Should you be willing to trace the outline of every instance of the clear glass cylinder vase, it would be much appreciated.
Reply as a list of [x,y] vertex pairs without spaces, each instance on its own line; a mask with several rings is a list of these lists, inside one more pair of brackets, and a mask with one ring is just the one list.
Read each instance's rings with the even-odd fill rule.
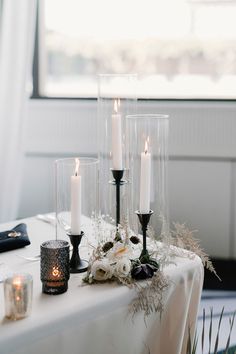
[[87,239],[94,240],[96,241],[97,235],[97,221],[99,210],[99,197],[98,193],[99,175],[99,166],[98,159],[95,158],[80,157],[76,158],[68,158],[60,159],[55,161],[55,199],[56,221],[56,239],[62,239],[66,237],[64,236],[69,234],[76,235],[80,235],[83,233]]
[[128,190],[126,171],[126,161],[125,157],[126,149],[125,130],[126,132],[125,119],[126,115],[136,113],[137,105],[137,75],[133,74],[121,75],[114,75],[106,74],[98,76],[98,146],[100,166],[100,204],[102,220],[114,226],[114,230],[121,224],[127,221],[128,214],[127,209],[127,188]]
[[141,114],[139,115],[128,115],[126,118],[126,134],[127,152],[126,159],[127,173],[129,185],[129,223],[131,230],[137,234],[141,234],[141,225],[137,214],[150,214],[150,220],[148,226],[149,233],[152,233],[156,240],[169,235],[169,223],[168,202],[167,179],[168,145],[168,131],[169,119],[168,115],[158,114]]

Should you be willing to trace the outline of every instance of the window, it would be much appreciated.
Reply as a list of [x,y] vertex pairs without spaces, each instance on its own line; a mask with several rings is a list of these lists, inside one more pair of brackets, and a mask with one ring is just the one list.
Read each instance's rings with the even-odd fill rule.
[[145,98],[236,99],[236,0],[101,0],[97,1],[93,0],[40,0],[39,23],[39,90],[41,95],[52,97],[97,97],[96,75],[100,73],[136,73],[140,74],[139,97]]

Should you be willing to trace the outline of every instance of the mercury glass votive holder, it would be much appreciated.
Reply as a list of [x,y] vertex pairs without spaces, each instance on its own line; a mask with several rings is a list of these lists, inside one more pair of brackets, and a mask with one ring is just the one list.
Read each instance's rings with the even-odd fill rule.
[[68,282],[70,274],[69,269],[69,242],[62,240],[51,240],[44,242],[41,246],[41,270],[42,292],[44,293],[54,295],[61,294],[67,291],[68,287]]
[[31,274],[16,274],[12,276],[7,278],[4,282],[5,311],[5,315],[7,319],[16,320],[21,319],[26,317],[30,314],[32,306],[33,281]]

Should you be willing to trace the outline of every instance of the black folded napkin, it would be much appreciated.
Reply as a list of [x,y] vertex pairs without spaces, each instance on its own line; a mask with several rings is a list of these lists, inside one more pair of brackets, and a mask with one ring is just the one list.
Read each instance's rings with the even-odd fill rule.
[[30,244],[30,241],[27,232],[27,228],[26,224],[22,223],[12,229],[7,231],[1,232],[0,233],[0,253],[3,252],[19,248],[26,246]]

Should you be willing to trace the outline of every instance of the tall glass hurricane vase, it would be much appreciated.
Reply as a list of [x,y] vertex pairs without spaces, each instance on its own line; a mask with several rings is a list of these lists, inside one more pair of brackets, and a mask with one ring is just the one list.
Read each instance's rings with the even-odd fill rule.
[[169,235],[168,199],[167,186],[167,172],[168,150],[168,126],[169,120],[167,115],[159,114],[141,114],[139,115],[129,115],[126,117],[127,161],[127,174],[130,185],[129,192],[129,221],[131,229],[138,234],[142,234],[144,225],[157,239],[161,237]]
[[91,243],[97,240],[97,224],[99,209],[98,200],[98,186],[99,178],[98,159],[92,158],[79,157],[77,158],[68,158],[57,160],[55,162],[55,188],[56,200],[57,238],[62,239],[65,234],[69,237],[73,247],[73,253],[70,262],[70,271],[75,273],[85,271],[87,268],[87,263],[80,259],[78,252],[78,249],[80,242],[86,244],[85,240],[89,240]]
[[125,132],[125,118],[127,114],[135,114],[137,101],[136,97],[137,75],[107,75],[99,75],[98,80],[98,133],[100,170],[100,201],[101,213],[103,221],[113,226],[114,230],[127,219],[128,215],[127,208],[127,187],[126,164],[125,153],[126,149]]

